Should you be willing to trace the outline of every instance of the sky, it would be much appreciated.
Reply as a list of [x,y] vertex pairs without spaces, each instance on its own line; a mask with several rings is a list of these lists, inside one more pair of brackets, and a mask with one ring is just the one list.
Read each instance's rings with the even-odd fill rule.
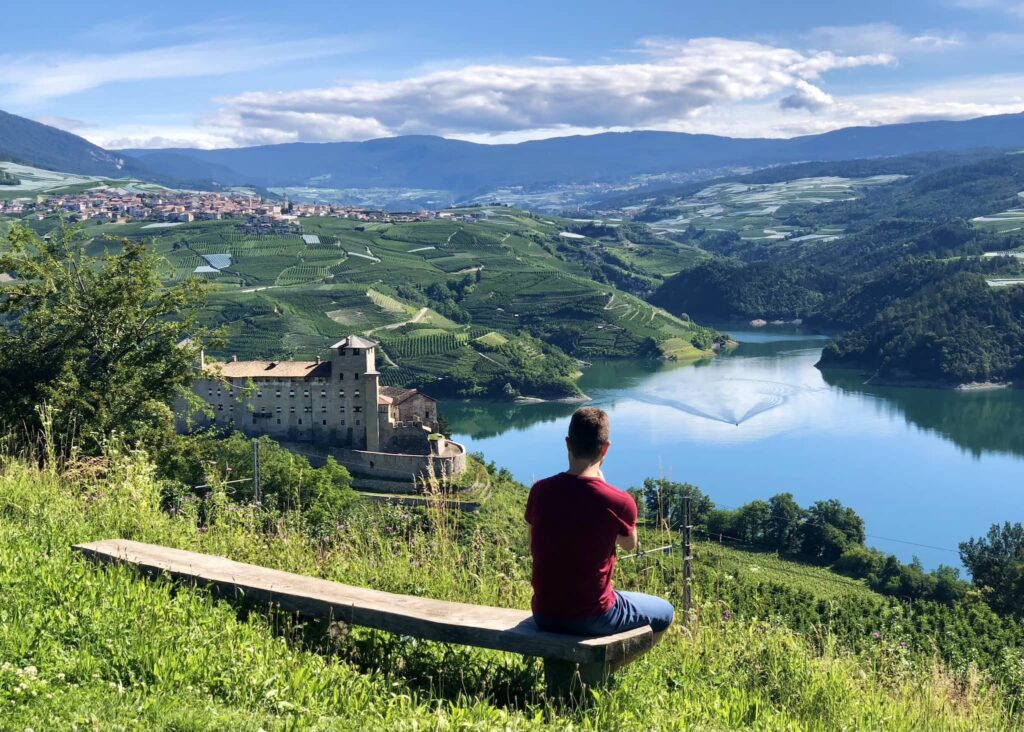
[[301,141],[361,140],[405,134],[429,134],[486,143],[503,143],[572,134],[651,129],[752,137],[790,137],[850,126],[936,119],[957,119],[1024,111],[1024,0],[862,0],[844,4],[816,0],[620,1],[521,0],[504,4],[447,0],[427,2],[195,2],[8,3],[4,9],[5,34],[0,55],[0,109],[68,130],[104,147],[228,147]]

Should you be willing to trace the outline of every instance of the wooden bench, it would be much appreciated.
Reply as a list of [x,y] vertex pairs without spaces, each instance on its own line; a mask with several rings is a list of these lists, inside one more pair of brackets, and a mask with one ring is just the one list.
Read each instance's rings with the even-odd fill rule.
[[548,694],[557,697],[579,699],[586,687],[606,684],[612,669],[637,657],[654,645],[653,631],[649,626],[611,636],[583,637],[544,632],[536,626],[529,611],[473,605],[377,591],[238,562],[220,557],[127,540],[105,540],[72,547],[93,561],[127,564],[151,575],[167,574],[172,578],[207,587],[223,597],[270,605],[308,617],[337,621],[430,640],[505,651],[543,659]]

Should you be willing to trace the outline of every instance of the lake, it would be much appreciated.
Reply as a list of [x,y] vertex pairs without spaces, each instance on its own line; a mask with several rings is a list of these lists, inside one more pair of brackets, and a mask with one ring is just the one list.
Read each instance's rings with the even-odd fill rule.
[[[731,353],[706,362],[687,365],[630,361],[598,362],[589,367],[579,383],[594,404],[610,412],[613,443],[604,468],[607,480],[621,489],[640,485],[647,476],[695,483],[721,507],[729,508],[789,491],[801,505],[835,497],[856,510],[866,521],[869,544],[908,561],[916,554],[929,569],[944,563],[959,567],[958,542],[985,533],[993,522],[1024,520],[1024,391],[963,392],[864,385],[862,376],[853,372],[822,372],[814,367],[827,339],[790,329],[769,328],[750,331],[727,330],[741,344]],[[577,405],[444,402],[443,410],[457,440],[506,468],[525,484],[565,469],[564,437],[569,416]]]

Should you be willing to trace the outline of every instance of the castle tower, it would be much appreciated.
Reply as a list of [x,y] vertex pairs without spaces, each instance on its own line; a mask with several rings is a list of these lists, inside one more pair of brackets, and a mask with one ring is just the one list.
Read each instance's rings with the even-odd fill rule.
[[355,449],[379,452],[380,440],[378,417],[379,374],[376,369],[376,343],[355,335],[351,335],[331,346],[331,382],[330,397],[333,402],[332,409],[345,422],[341,431],[343,442]]

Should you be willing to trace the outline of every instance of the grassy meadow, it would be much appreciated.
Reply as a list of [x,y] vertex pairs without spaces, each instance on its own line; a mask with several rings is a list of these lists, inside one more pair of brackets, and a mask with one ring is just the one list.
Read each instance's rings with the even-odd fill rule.
[[[422,510],[357,503],[327,536],[310,533],[299,514],[271,514],[229,501],[221,488],[165,511],[164,489],[145,455],[112,451],[106,458],[52,468],[10,457],[0,460],[0,692],[0,730],[390,730],[523,729],[629,730],[680,729],[831,730],[839,729],[996,730],[1022,727],[1012,686],[980,666],[941,661],[942,633],[933,627],[930,645],[890,633],[900,606],[851,581],[774,558],[701,543],[697,548],[695,617],[689,628],[677,623],[655,650],[627,668],[582,711],[560,707],[544,697],[540,663],[516,655],[429,643],[351,627],[296,624],[293,619],[212,599],[206,592],[138,578],[130,569],[94,567],[70,552],[72,543],[115,537],[165,544],[378,589],[500,606],[529,607],[529,565],[521,516],[526,492],[504,472],[473,463],[478,479],[490,483],[490,497],[478,515],[458,515],[437,507]],[[679,557],[658,554],[620,562],[618,587],[664,594],[680,607]],[[839,622],[848,603],[864,621],[857,627]],[[647,545],[665,543],[663,535],[651,534]],[[961,633],[950,619],[946,635]],[[807,617],[822,608],[821,621]]]

